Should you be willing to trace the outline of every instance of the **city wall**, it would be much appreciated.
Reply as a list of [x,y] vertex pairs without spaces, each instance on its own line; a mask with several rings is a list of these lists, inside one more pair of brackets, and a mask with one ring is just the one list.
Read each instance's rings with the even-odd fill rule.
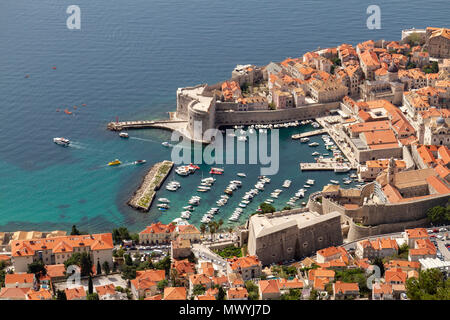
[[224,126],[237,125],[266,124],[287,122],[292,121],[309,119],[327,115],[331,110],[339,108],[339,102],[330,102],[332,103],[314,104],[303,106],[296,108],[277,110],[244,111],[216,111],[215,122],[216,127]]

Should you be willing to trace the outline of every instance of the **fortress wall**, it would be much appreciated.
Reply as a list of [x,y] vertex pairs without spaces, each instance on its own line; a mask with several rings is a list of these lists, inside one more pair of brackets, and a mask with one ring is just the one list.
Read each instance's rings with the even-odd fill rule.
[[402,232],[406,229],[410,228],[423,227],[428,224],[428,218],[422,218],[422,219],[404,222],[396,223],[385,224],[369,227],[358,226],[352,221],[349,222],[350,226],[347,238],[349,241],[353,241],[362,238],[390,233]]
[[263,265],[266,265],[292,259],[299,259],[314,254],[316,251],[330,246],[339,245],[343,243],[340,221],[340,217],[336,216],[328,220],[306,227],[300,229],[295,225],[267,235],[262,237],[255,237],[254,231],[250,223],[248,250],[251,255],[256,254],[261,261]]
[[403,155],[403,152],[401,147],[396,147],[398,148],[394,148],[367,150],[357,150],[357,158],[360,163],[363,163],[367,161],[367,160],[384,159],[393,157],[397,159],[401,159]]
[[327,115],[330,110],[339,108],[339,102],[330,102],[332,103],[314,104],[303,106],[296,108],[277,110],[242,111],[227,112],[221,111],[216,111],[216,126],[229,125],[242,125],[278,123],[298,120],[302,120],[314,118]]
[[426,211],[430,208],[439,205],[445,205],[449,198],[446,194],[442,196],[395,204],[380,204],[364,205],[357,209],[351,210],[347,210],[343,207],[329,199],[323,198],[322,203],[323,214],[336,211],[351,218],[357,222],[361,222],[366,225],[377,226],[377,225],[401,223],[418,220],[426,218]]

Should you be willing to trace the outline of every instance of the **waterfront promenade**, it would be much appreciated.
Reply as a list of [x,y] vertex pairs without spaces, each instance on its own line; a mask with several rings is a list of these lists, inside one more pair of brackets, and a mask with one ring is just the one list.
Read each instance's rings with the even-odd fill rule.
[[299,139],[307,137],[309,137],[322,134],[328,133],[328,130],[324,128],[322,129],[316,130],[302,133],[298,134],[292,135],[292,139]]

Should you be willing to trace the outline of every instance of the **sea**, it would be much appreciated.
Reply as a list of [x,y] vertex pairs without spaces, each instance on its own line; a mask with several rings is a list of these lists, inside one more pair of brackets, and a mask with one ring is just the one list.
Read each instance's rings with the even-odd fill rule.
[[[358,0],[336,1],[312,0],[247,1],[175,0],[79,0],[75,2],[66,0],[16,0],[0,2],[0,231],[31,230],[69,230],[73,224],[85,232],[106,232],[123,225],[134,233],[155,221],[169,222],[178,217],[202,178],[209,176],[210,165],[203,165],[195,174],[185,177],[170,175],[167,181],[175,179],[181,182],[181,189],[171,193],[163,187],[156,198],[166,197],[171,201],[169,210],[161,212],[155,206],[147,213],[138,212],[127,206],[126,202],[140,184],[143,176],[152,164],[170,158],[172,149],[161,146],[162,141],[170,141],[170,132],[155,129],[129,131],[129,140],[120,139],[116,133],[106,130],[109,120],[167,119],[167,112],[176,110],[176,88],[204,83],[213,84],[230,77],[232,69],[238,64],[263,65],[290,57],[298,57],[311,50],[373,39],[399,40],[403,28],[449,25],[449,2],[444,0],[418,1],[366,1]],[[347,174],[336,175],[331,172],[300,172],[299,162],[313,161],[312,151],[326,153],[320,135],[311,139],[322,144],[314,149],[291,139],[292,134],[311,130],[310,125],[280,130],[280,170],[266,187],[244,211],[240,221],[229,225],[228,219],[244,193],[252,188],[260,173],[258,165],[223,165],[225,173],[218,177],[211,192],[201,194],[201,203],[193,213],[190,222],[197,225],[205,212],[214,206],[230,180],[241,179],[244,184],[214,218],[224,220],[226,226],[234,226],[243,222],[274,189],[280,188],[285,178],[294,181],[273,204],[280,210],[289,198],[311,178],[316,182],[306,195],[319,190],[332,179],[341,181]],[[366,27],[368,5],[379,5],[381,12],[381,28],[371,30]],[[79,5],[81,22],[79,30],[67,28],[67,7]],[[67,148],[57,146],[51,140],[55,137],[65,137],[74,142]],[[109,167],[106,163],[117,158],[124,162],[120,167]],[[137,166],[130,164],[137,159],[146,159],[148,164]],[[247,178],[237,178],[236,172],[246,172]]]

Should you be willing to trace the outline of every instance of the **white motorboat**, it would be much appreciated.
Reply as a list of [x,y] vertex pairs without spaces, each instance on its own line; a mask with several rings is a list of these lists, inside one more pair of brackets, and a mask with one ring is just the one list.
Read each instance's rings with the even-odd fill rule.
[[310,141],[311,140],[307,137],[303,137],[305,138],[301,138],[300,141],[300,142],[305,143]]
[[246,177],[246,174],[244,173],[237,173],[237,176],[242,177]]
[[159,198],[158,201],[164,203],[170,203],[170,200],[166,198]]
[[121,138],[129,138],[129,134],[126,132],[120,132],[119,135]]
[[341,166],[340,164],[338,167],[337,165],[334,169],[334,172],[347,172],[351,170],[352,169],[348,166],[344,165]]
[[162,145],[165,147],[169,147],[172,145],[170,143],[165,141],[166,142],[162,142]]
[[316,156],[321,154],[318,152],[314,152],[313,151],[312,156]]
[[64,146],[69,146],[70,142],[71,141],[67,139],[62,137],[55,137],[57,138],[53,138],[53,142],[56,144]]
[[290,180],[285,180],[282,186],[285,188],[289,188],[291,184],[292,181]]
[[310,185],[314,185],[315,181],[316,180],[310,179],[309,178],[306,182],[306,184]]
[[331,183],[335,184],[339,184],[339,181],[335,180],[330,180]]
[[319,146],[319,143],[315,142],[311,142],[313,143],[307,144],[311,147],[314,147]]

